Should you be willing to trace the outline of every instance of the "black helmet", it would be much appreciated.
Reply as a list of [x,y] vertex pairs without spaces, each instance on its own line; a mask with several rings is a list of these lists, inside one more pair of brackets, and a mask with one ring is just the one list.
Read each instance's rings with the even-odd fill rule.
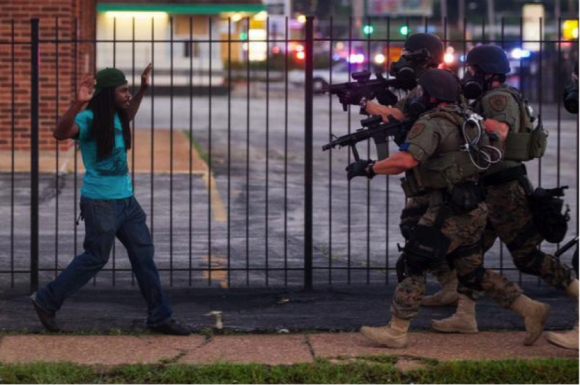
[[437,35],[425,33],[416,33],[409,36],[405,41],[404,48],[408,53],[418,53],[422,50],[426,50],[428,53],[430,58],[430,62],[436,65],[440,64],[443,60],[444,52],[444,46],[441,40]]
[[486,74],[502,74],[506,75],[511,71],[510,67],[508,57],[502,48],[492,45],[482,45],[474,48],[468,53],[466,61],[468,65],[476,67]]
[[418,80],[418,84],[431,96],[440,101],[451,102],[457,102],[460,94],[460,86],[459,81],[456,76],[447,70],[437,69],[427,69]]

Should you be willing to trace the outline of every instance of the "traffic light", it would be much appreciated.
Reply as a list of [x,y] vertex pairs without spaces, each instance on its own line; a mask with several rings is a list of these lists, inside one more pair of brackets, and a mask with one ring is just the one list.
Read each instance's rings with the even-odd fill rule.
[[243,33],[240,33],[239,38],[240,36],[240,40],[247,40],[248,36],[249,35],[245,32],[241,32]]
[[371,35],[374,31],[374,30],[373,26],[369,25],[365,25],[363,28],[363,33],[366,35]]
[[404,36],[407,36],[411,31],[410,27],[409,27],[406,25],[402,25],[399,29],[399,33]]

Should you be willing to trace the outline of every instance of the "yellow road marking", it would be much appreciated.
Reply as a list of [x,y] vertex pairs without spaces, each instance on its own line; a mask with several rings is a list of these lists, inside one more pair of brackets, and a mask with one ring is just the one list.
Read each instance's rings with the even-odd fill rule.
[[217,188],[217,184],[213,175],[206,171],[202,178],[206,186],[209,187],[209,191],[211,192],[211,204],[213,217],[216,221],[221,222],[225,222],[227,218],[225,209],[218,190]]
[[[228,288],[227,275],[227,271],[223,270],[212,270],[223,268],[227,265],[227,258],[222,255],[212,255],[211,271],[211,275],[212,281],[217,281],[221,288]],[[210,274],[210,270],[203,270],[203,279],[209,279]],[[205,255],[204,257],[206,261],[209,261],[209,256]]]

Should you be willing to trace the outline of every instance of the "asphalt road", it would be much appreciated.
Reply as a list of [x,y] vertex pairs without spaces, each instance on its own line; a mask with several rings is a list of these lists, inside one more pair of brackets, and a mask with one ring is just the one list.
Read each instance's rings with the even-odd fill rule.
[[[211,160],[210,164],[217,188],[209,191],[207,181],[197,174],[156,175],[140,174],[135,176],[136,196],[148,214],[156,246],[156,258],[164,283],[174,286],[247,287],[282,286],[299,287],[303,284],[304,228],[304,102],[300,89],[292,89],[286,101],[284,92],[250,86],[250,98],[245,98],[245,88],[238,88],[229,102],[227,97],[194,98],[191,117],[189,98],[175,98],[172,105],[169,97],[156,97],[153,106],[148,98],[144,100],[136,122],[137,129],[157,129],[190,130]],[[330,132],[341,135],[357,128],[361,118],[356,111],[348,115],[335,100],[323,96],[314,98],[314,199],[313,222],[315,285],[384,285],[395,281],[393,268],[398,255],[397,244],[402,242],[398,227],[400,211],[404,204],[404,197],[398,183],[399,177],[377,177],[370,183],[360,177],[347,184],[344,169],[350,157],[346,149],[322,153],[321,146],[328,141]],[[55,175],[42,175],[41,182],[40,236],[42,283],[50,279],[82,249],[83,225],[75,227],[75,208],[78,204],[74,172],[60,177],[57,187]],[[568,239],[577,234],[578,182],[578,137],[577,122],[563,110],[558,114],[555,105],[543,105],[544,126],[550,131],[549,148],[541,162],[531,162],[528,167],[533,184],[548,187],[568,184],[567,201],[572,213]],[[9,173],[0,176],[0,216],[8,219],[0,229],[0,271],[19,270],[25,273],[1,275],[0,286],[5,288],[27,282],[29,265],[29,175],[16,175],[14,214],[14,239],[11,238],[11,181]],[[97,278],[95,284],[101,288],[130,284],[132,278],[129,264],[121,245],[117,244],[109,265]],[[537,283],[537,278],[510,271],[513,266],[508,253],[498,244],[486,256],[486,266],[502,270],[515,280]],[[364,145],[358,150],[367,157],[368,146]],[[554,250],[556,245],[544,244],[544,250]],[[82,177],[77,176],[77,189]]]

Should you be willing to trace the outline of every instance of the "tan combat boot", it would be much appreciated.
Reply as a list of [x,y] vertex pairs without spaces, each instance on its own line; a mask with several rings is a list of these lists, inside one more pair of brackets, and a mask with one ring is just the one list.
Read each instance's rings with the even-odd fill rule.
[[523,345],[529,346],[533,344],[541,335],[543,331],[548,315],[551,306],[533,300],[522,294],[514,302],[510,308],[524,319],[527,335]]
[[[573,329],[567,332],[561,333],[555,333],[551,332],[547,334],[547,340],[552,343],[563,348],[574,350],[579,350],[579,327],[578,320]],[[574,298],[578,304],[579,289],[578,280],[574,280],[567,289],[567,293]],[[578,310],[576,307],[576,313]]]
[[450,270],[443,275],[438,276],[438,282],[442,285],[441,290],[433,295],[429,296],[424,296],[421,303],[422,306],[431,306],[435,307],[453,305],[457,304],[458,299],[458,295],[457,291],[458,281],[456,273],[454,270]]
[[467,296],[460,294],[459,297],[457,310],[451,317],[440,320],[432,320],[432,328],[437,331],[448,333],[458,333],[471,334],[478,333],[477,320],[476,321],[475,306],[476,302]]
[[380,327],[369,327],[365,326],[360,329],[361,334],[373,342],[390,348],[405,348],[407,345],[407,332],[411,321],[402,319],[392,316],[391,321],[386,326]]

